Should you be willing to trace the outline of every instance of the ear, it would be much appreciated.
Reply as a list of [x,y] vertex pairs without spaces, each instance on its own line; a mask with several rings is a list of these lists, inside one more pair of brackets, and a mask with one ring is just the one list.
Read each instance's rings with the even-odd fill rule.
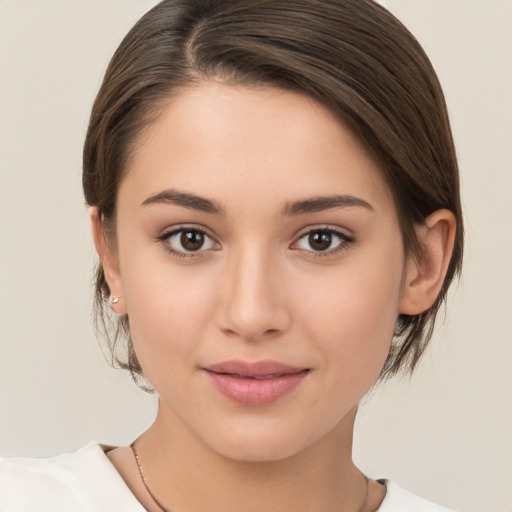
[[456,229],[456,221],[452,212],[445,209],[434,211],[426,220],[424,224],[418,227],[417,235],[421,245],[421,253],[417,259],[412,255],[408,259],[399,311],[401,314],[416,315],[424,312],[434,304],[442,287],[452,254]]
[[126,304],[124,300],[124,293],[120,270],[117,256],[110,243],[107,240],[103,224],[101,220],[96,207],[90,207],[90,216],[93,240],[98,255],[101,260],[106,280],[111,293],[111,298],[117,297],[120,301],[114,302],[111,300],[110,305],[113,311],[119,314],[126,314]]

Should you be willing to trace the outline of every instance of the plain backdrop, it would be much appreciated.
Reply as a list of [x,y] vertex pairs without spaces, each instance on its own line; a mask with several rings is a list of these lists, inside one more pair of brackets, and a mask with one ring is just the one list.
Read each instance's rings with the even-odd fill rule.
[[[91,282],[94,257],[81,190],[81,148],[91,105],[110,55],[130,27],[156,1],[152,0],[0,0],[0,455],[46,456],[77,449],[92,440],[115,444],[128,443],[150,424],[155,412],[155,398],[140,391],[123,372],[110,369],[95,338],[91,320]],[[511,167],[512,121],[512,1],[506,0],[389,0],[385,3],[421,41],[438,72],[447,97],[462,173],[467,239],[464,274],[460,286],[450,296],[447,316],[413,379],[399,379],[376,391],[361,409],[356,429],[355,459],[370,476],[391,478],[418,494],[465,512],[512,512],[512,409],[511,405],[512,319],[512,171]]]

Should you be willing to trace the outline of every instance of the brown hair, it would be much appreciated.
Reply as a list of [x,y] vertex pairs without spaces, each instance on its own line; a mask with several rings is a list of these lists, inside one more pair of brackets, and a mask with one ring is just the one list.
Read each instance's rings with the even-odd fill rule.
[[[457,223],[455,246],[441,293],[433,306],[421,315],[399,317],[390,353],[381,375],[387,378],[402,369],[413,370],[431,337],[436,316],[454,276],[461,270],[463,235],[457,163],[444,97],[433,67],[416,39],[393,15],[371,0],[164,0],[145,15],[126,36],[112,58],[93,107],[83,155],[83,186],[87,204],[97,207],[108,239],[115,239],[116,194],[129,160],[133,142],[156,117],[162,104],[173,92],[205,79],[219,80],[232,84],[266,85],[306,94],[325,105],[351,127],[378,160],[383,175],[393,195],[399,219],[406,252],[417,255],[421,252],[414,228],[435,210],[446,208],[454,213]],[[114,320],[114,329],[109,323],[108,299],[110,293],[100,262],[96,278],[96,314],[108,338],[114,364],[130,370],[136,382],[143,375],[132,346],[127,315]],[[116,353],[116,340],[126,335],[128,354],[123,358]]]

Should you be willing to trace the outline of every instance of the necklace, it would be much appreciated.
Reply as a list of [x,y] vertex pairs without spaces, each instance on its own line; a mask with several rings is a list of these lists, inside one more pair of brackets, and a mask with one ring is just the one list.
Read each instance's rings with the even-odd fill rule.
[[[152,492],[149,487],[145,478],[139,458],[138,454],[135,447],[135,440],[130,446],[134,455],[137,465],[140,476],[144,486],[150,496],[162,512],[172,512],[164,507],[157,499]],[[364,501],[358,512],[364,512],[368,500],[369,490],[369,481],[367,477],[363,475],[366,485],[366,492]]]
[[155,503],[160,509],[163,512],[172,512],[168,510],[159,502],[150,489],[146,481],[139,458],[138,454],[135,447],[135,440],[130,446],[134,455],[137,465],[140,477],[148,493],[151,497]]

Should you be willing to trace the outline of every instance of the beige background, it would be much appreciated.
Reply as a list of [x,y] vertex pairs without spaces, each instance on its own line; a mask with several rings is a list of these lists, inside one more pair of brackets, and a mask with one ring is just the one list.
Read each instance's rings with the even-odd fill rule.
[[[124,374],[109,369],[97,344],[90,321],[90,288],[93,254],[80,183],[81,150],[89,109],[110,55],[126,31],[155,0],[0,0],[0,455],[50,455],[80,447],[91,440],[114,443],[127,443],[150,423],[155,410],[155,399],[138,390]],[[461,165],[468,237],[464,277],[456,293],[451,296],[447,317],[415,378],[392,382],[376,393],[360,411],[354,457],[373,477],[389,477],[420,494],[465,512],[512,512],[512,409],[511,404],[512,318],[512,202],[511,135],[512,129],[511,0],[386,0],[386,5],[414,32],[431,57],[445,88]]]

